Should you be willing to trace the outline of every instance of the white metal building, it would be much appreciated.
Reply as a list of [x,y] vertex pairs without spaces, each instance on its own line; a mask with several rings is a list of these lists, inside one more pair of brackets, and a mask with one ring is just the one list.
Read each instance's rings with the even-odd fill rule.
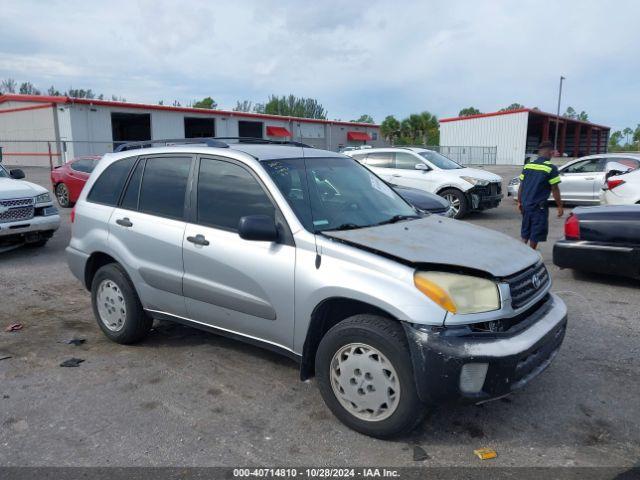
[[74,98],[62,96],[8,95],[0,96],[0,147],[2,151],[2,161],[14,165],[57,165],[77,156],[109,152],[122,142],[170,138],[219,137],[254,137],[277,140],[292,140],[335,151],[343,146],[360,145],[385,146],[378,125],[226,111]]
[[440,144],[448,147],[470,145],[488,147],[496,147],[496,164],[522,164],[526,153],[532,153],[542,140],[554,140],[556,124],[558,124],[558,138],[557,149],[561,155],[565,153],[573,157],[606,152],[610,128],[608,127],[558,116],[533,109],[523,109],[489,113],[462,117],[446,118],[440,120]]

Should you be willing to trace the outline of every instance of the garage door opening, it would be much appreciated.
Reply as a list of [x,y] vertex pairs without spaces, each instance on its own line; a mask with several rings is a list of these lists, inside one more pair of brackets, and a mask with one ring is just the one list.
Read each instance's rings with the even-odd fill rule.
[[185,117],[184,122],[185,138],[215,137],[215,119],[190,117]]
[[114,143],[114,149],[124,143],[131,141],[142,141],[151,139],[151,123],[150,114],[117,113],[111,113],[112,132],[112,136]]
[[245,121],[238,121],[238,136],[245,138],[249,137],[252,138],[263,138],[263,122]]

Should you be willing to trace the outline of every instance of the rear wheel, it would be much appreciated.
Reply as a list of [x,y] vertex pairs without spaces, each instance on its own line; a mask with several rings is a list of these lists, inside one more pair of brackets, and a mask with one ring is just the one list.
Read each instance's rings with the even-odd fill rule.
[[449,188],[439,192],[439,195],[449,201],[454,212],[453,218],[459,219],[467,215],[469,211],[469,206],[468,201],[464,193],[457,189],[453,188]]
[[409,432],[423,419],[425,409],[418,397],[405,333],[397,321],[373,315],[356,315],[339,323],[329,330],[323,338],[316,354],[316,370],[319,388],[324,401],[338,419],[352,429],[370,436],[385,438]]
[[134,343],[144,338],[152,327],[153,319],[147,316],[129,278],[120,265],[112,263],[99,268],[95,275],[92,282],[91,292],[94,315],[102,331],[108,338],[117,343],[126,344]]
[[67,186],[63,183],[59,183],[55,188],[55,192],[56,198],[60,206],[64,208],[68,208],[72,206],[72,202],[70,200],[70,194]]

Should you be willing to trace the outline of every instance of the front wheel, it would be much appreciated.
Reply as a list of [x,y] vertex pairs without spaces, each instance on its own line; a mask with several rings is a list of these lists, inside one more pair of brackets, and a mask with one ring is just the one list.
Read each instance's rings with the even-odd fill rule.
[[468,214],[469,210],[469,206],[467,198],[463,192],[457,189],[453,188],[449,188],[439,192],[439,195],[444,198],[449,202],[454,213],[453,218],[458,219],[462,218]]
[[70,194],[67,186],[63,183],[59,183],[55,188],[55,192],[56,198],[60,206],[64,208],[68,208],[72,206],[72,203],[70,199]]
[[373,437],[386,438],[409,432],[419,423],[426,411],[417,394],[410,355],[405,333],[397,321],[373,315],[355,315],[332,327],[323,338],[316,354],[316,370],[319,388],[324,401],[337,418],[350,428]]

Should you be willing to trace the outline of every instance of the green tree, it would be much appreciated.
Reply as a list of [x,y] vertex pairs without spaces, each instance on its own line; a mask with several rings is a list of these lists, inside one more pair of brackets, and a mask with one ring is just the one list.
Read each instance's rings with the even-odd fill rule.
[[499,111],[509,111],[521,109],[525,108],[524,105],[517,103],[513,103],[508,106],[504,108],[503,108]]
[[633,142],[638,142],[640,148],[640,125],[639,123],[634,131],[633,138]]
[[581,121],[588,121],[588,115],[584,110],[579,113],[581,114],[578,114],[577,119]]
[[568,106],[564,114],[563,115],[564,117],[572,119],[576,119],[577,117],[577,112],[570,106]]
[[358,118],[359,119],[351,120],[351,122],[358,123],[364,123],[375,124],[374,120],[372,116],[367,114],[363,114]]
[[247,100],[242,100],[244,101],[237,101],[236,105],[237,106],[233,108],[233,111],[244,112],[251,112],[253,108],[253,104],[251,101]]
[[[634,133],[632,129],[628,127],[626,127],[622,132],[622,133],[626,138],[626,142],[625,142],[628,146],[629,142],[629,137]],[[614,133],[616,133],[615,131]]]
[[271,95],[266,103],[263,105],[256,106],[256,110],[259,113],[306,118],[327,119],[327,112],[321,104],[315,99],[310,98],[298,97],[291,95],[279,97],[275,95]]
[[388,115],[381,124],[380,129],[382,135],[385,140],[393,145],[395,143],[400,134],[400,122],[392,115]]
[[218,105],[211,97],[206,97],[201,100],[192,102],[192,107],[194,108],[211,109],[215,109],[219,106]]
[[60,96],[61,94],[53,85],[47,89],[47,95],[52,96]]
[[462,117],[463,116],[468,116],[481,114],[482,112],[474,107],[469,107],[461,109],[458,115]]
[[615,131],[611,133],[609,140],[609,148],[614,151],[616,151],[621,148],[619,143],[623,136],[623,133],[620,131]]
[[3,80],[0,83],[0,94],[12,94],[16,93],[17,88],[17,83],[14,79],[10,78],[8,78]]
[[21,94],[32,95],[39,95],[42,93],[30,82],[24,82],[20,85],[19,90],[20,95]]

